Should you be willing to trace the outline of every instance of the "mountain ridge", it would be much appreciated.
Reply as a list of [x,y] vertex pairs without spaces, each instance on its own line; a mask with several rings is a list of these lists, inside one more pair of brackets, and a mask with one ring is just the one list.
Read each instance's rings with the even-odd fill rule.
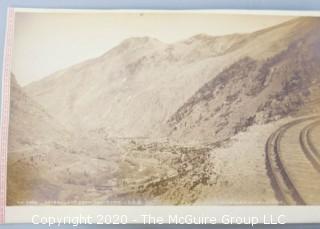
[[[172,133],[180,128],[179,138],[188,134],[188,130],[192,129],[191,133],[197,129],[197,134],[192,133],[189,139],[197,138],[210,140],[208,138],[223,140],[230,137],[254,124],[262,124],[282,118],[300,111],[308,102],[313,95],[318,97],[318,94],[314,92],[316,88],[320,86],[320,80],[319,76],[320,70],[316,63],[320,60],[319,51],[319,47],[320,33],[318,32],[304,40],[297,40],[293,42],[283,51],[273,57],[263,61],[258,61],[249,57],[245,57],[227,68],[206,84],[182,106],[178,110],[169,120],[168,123],[173,129]],[[209,126],[212,133],[204,133]],[[221,114],[218,118],[214,116]],[[228,131],[230,133],[219,133]]]
[[[106,55],[112,50],[122,46],[123,45],[128,46],[129,43],[136,43],[133,41],[147,41],[149,40],[168,45],[168,46],[181,43],[190,43],[190,40],[196,40],[204,38],[207,39],[218,39],[224,37],[228,37],[245,36],[249,34],[251,33],[233,33],[232,33],[224,35],[210,35],[206,33],[199,33],[197,34],[187,38],[181,39],[181,40],[169,43],[164,42],[154,37],[148,36],[143,36],[133,37],[127,38],[123,40],[117,45],[108,50],[104,53],[96,57],[86,60],[82,61],[79,63],[74,64],[50,74],[42,79],[31,82],[23,87],[28,87],[46,78],[50,78],[50,76],[54,76],[70,68],[75,68],[78,66],[83,66],[84,64],[94,62],[96,59]],[[300,17],[298,18],[289,20],[289,21],[284,22],[277,25],[273,26],[253,32],[250,34],[260,34],[282,26],[285,25],[295,24],[299,24],[299,22],[306,21],[312,22],[313,21],[317,21],[317,18],[304,18]]]
[[[319,28],[319,19],[312,19],[298,18],[263,30],[247,34],[235,34],[213,37],[201,34],[169,45],[149,37],[133,38],[127,39],[101,56],[65,70],[28,86],[24,87],[25,91],[48,110],[51,114],[55,114],[60,121],[72,128],[76,127],[77,131],[82,130],[92,130],[102,127],[109,136],[145,137],[157,132],[167,125],[167,121],[174,115],[176,111],[202,87],[230,66],[240,60],[247,57],[257,61],[262,62],[283,52],[293,43],[311,36],[314,31]],[[157,133],[156,136],[168,133]]]

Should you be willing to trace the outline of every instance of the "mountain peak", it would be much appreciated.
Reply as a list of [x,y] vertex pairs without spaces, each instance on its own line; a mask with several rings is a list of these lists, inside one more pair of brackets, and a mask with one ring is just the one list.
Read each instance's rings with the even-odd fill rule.
[[185,43],[189,43],[198,42],[196,41],[204,42],[212,40],[212,38],[213,38],[215,37],[205,33],[200,33],[198,34],[197,34],[193,36],[192,36],[184,41]]
[[157,39],[152,37],[145,36],[143,37],[131,37],[126,39],[122,41],[120,45],[123,46],[131,47],[138,46],[154,45],[158,45],[162,43],[161,41]]
[[213,36],[210,35],[205,33],[200,33],[198,34],[197,34],[191,37],[191,39],[204,40],[211,39]]
[[117,54],[124,52],[140,49],[142,48],[147,49],[151,49],[159,47],[160,47],[165,44],[156,38],[144,36],[145,37],[131,37],[124,40],[119,44],[110,50],[106,52],[103,56],[104,57],[106,57],[115,53]]
[[17,81],[16,79],[16,75],[15,77],[14,73],[11,73],[10,75],[11,79],[10,82],[11,86],[15,88],[18,87],[20,88],[20,86]]

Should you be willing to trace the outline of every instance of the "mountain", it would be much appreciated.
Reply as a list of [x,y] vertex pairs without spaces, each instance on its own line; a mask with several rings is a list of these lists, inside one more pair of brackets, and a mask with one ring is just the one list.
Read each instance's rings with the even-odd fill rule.
[[116,179],[112,176],[117,168],[115,161],[119,160],[119,149],[109,141],[100,138],[96,138],[96,133],[87,134],[72,133],[51,115],[40,105],[26,94],[23,89],[18,84],[13,74],[11,78],[10,101],[10,111],[8,153],[8,194],[7,201],[8,205],[21,205],[39,203],[43,204],[49,201],[73,201],[80,196],[83,198],[93,198],[87,194],[87,190],[93,187],[95,183],[99,184]]
[[[164,123],[186,99],[211,77],[211,72],[215,71],[216,64],[210,64],[210,56],[213,51],[208,50],[206,45],[202,45],[202,50],[191,44],[195,43],[197,47],[203,42],[200,37],[195,37],[192,41],[188,40],[174,45],[168,45],[151,38],[133,38],[126,40],[103,56],[85,62],[64,70],[26,87],[27,93],[61,121],[72,128],[83,128],[87,130],[94,130],[103,127],[105,132],[112,136],[133,137],[146,136],[158,128],[160,123]],[[224,51],[221,47],[217,47],[220,53]]]
[[10,109],[12,112],[10,113],[9,140],[9,151],[15,151],[28,145],[37,145],[37,140],[40,144],[45,142],[49,144],[56,142],[60,142],[62,143],[71,138],[71,134],[66,131],[64,126],[57,122],[53,116],[48,113],[45,109],[26,94],[23,90],[18,84],[14,76],[15,75],[11,75],[10,104]]
[[[298,21],[296,30],[303,25],[298,36],[292,37],[291,39],[282,51],[265,59],[257,59],[247,56],[240,59],[226,68],[203,86],[179,108],[177,112],[169,119],[168,124],[171,130],[170,135],[172,138],[183,139],[190,141],[216,141],[226,139],[254,124],[264,123],[276,120],[303,111],[309,103],[320,98],[319,94],[320,84],[320,68],[319,64],[320,58],[320,20],[309,19],[303,19]],[[295,34],[292,30],[291,34]]]
[[[294,61],[301,61],[302,55],[307,55],[308,48],[315,48],[307,42],[316,43],[319,27],[319,19],[312,19],[299,18],[273,27],[249,34],[237,34],[215,37],[204,34],[200,34],[179,42],[167,44],[155,39],[147,37],[129,38],[100,57],[86,61],[53,74],[24,88],[30,96],[71,130],[79,133],[99,130],[112,137],[150,137],[153,133],[157,136],[193,136],[191,132],[198,133],[205,124],[213,125],[213,129],[208,133],[200,134],[199,137],[211,138],[218,130],[216,126],[220,128],[228,127],[216,118],[220,115],[224,119],[227,112],[238,112],[233,109],[240,109],[250,107],[248,113],[257,111],[256,106],[264,110],[265,99],[257,100],[254,106],[248,105],[254,96],[268,96],[276,93],[271,91],[284,89],[279,87],[275,88],[265,89],[264,83],[268,86],[274,84],[268,84],[271,72],[278,74],[275,67],[282,63],[283,69],[288,65],[294,65]],[[235,81],[243,78],[249,82],[251,77],[254,85],[249,85],[248,89],[240,90],[243,83]],[[224,130],[226,137],[235,132],[234,127],[240,121],[236,118],[229,118],[234,120],[230,130]],[[243,99],[242,103],[223,109],[221,103],[230,104],[237,99]],[[201,111],[201,119],[209,119],[198,124],[198,118],[192,116]],[[202,99],[201,94],[211,93],[207,101]],[[221,83],[226,84],[226,89],[217,90]],[[219,113],[215,118],[209,117],[215,113]],[[316,71],[315,65],[310,71]],[[263,94],[256,94],[263,89]],[[212,92],[219,93],[219,98]],[[306,49],[302,54],[297,52]],[[289,56],[298,54],[300,57]]]
[[15,77],[11,75],[10,106],[10,120],[9,131],[8,154],[8,204],[15,204],[20,201],[31,198],[40,200],[45,199],[51,200],[56,196],[60,188],[54,184],[54,180],[47,179],[49,178],[55,163],[55,158],[63,155],[67,158],[66,152],[68,151],[68,142],[71,138],[71,134],[66,131],[62,125],[61,125],[38,104],[26,95],[16,81]]

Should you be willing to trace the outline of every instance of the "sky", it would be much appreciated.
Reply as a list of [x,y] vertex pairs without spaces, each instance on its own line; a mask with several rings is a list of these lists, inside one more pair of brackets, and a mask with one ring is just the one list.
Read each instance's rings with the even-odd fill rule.
[[147,36],[156,38],[163,42],[170,43],[176,42],[182,40],[200,33],[217,36],[235,33],[247,33],[255,31],[284,22],[293,18],[288,16],[242,15],[223,14],[213,13],[192,13],[188,12],[182,13],[146,12],[142,13],[136,12],[119,12],[95,11],[90,13],[77,11],[72,13],[62,12],[16,12],[15,21],[12,72],[14,73],[19,84],[23,86],[47,76],[57,71],[85,60],[99,56],[116,46],[124,40],[130,37],[138,37]]

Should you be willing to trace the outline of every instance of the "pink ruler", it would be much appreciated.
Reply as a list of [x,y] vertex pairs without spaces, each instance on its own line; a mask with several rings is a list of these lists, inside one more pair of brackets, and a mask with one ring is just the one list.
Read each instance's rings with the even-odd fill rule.
[[10,102],[10,82],[12,54],[13,43],[14,29],[14,9],[9,7],[7,14],[7,19],[6,36],[4,50],[3,70],[2,79],[2,87],[1,91],[2,95],[1,100],[1,118],[0,141],[0,223],[5,223],[6,194],[7,182],[7,161],[8,139],[9,116]]

